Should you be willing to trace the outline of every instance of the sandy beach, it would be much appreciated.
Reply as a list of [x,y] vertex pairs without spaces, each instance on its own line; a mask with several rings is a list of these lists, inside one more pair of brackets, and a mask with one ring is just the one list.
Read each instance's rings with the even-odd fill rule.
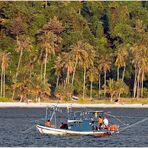
[[[143,105],[145,104],[85,104],[69,103],[59,103],[58,102],[58,107],[72,107],[81,108],[85,107],[98,108],[148,108],[148,104]],[[41,108],[49,106],[48,107],[56,106],[57,104],[57,103],[28,103],[14,102],[16,103],[12,102],[0,102],[0,108],[14,107],[27,108],[38,108],[42,107]]]

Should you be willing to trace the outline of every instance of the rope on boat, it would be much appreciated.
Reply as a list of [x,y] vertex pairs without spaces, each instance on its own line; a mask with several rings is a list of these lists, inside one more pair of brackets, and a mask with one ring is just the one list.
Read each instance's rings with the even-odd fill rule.
[[147,116],[142,116],[144,117],[140,116],[142,117],[137,117],[125,116],[115,116],[118,118],[128,118],[135,119],[133,118],[138,119],[148,118]]
[[115,116],[110,114],[106,114],[109,116],[113,117],[117,120],[124,125],[126,125],[126,126],[130,124],[127,124],[119,119]]
[[40,119],[29,121],[31,122],[35,122],[36,123],[38,121],[44,121],[46,119],[44,118],[38,118]]
[[21,133],[26,133],[35,127],[35,125],[32,126],[26,130]]
[[139,121],[124,128],[119,131],[121,132],[129,128],[134,126],[147,120],[148,120],[148,118],[146,118],[144,119]]

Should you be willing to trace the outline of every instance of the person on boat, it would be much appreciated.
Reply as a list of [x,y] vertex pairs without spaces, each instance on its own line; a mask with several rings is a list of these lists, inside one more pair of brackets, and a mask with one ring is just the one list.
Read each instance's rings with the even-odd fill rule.
[[52,125],[50,120],[48,120],[45,122],[45,126],[49,127],[53,127],[53,125]]
[[67,124],[62,122],[60,126],[61,129],[68,129],[68,125]]
[[101,129],[103,124],[103,120],[101,116],[99,116],[98,121],[98,125],[100,130]]
[[115,124],[110,125],[107,129],[110,131],[117,132],[119,131],[119,126]]
[[107,118],[108,117],[104,117],[103,121],[104,127],[106,130],[108,128],[109,122]]

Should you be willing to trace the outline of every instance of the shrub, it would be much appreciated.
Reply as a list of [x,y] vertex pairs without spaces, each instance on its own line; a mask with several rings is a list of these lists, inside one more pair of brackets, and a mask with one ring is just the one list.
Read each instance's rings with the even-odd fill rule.
[[0,97],[0,102],[12,102],[12,100],[4,97]]

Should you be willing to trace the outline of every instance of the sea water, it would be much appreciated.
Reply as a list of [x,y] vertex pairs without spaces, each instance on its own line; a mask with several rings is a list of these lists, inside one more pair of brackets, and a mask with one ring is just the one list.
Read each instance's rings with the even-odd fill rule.
[[[31,128],[35,123],[34,121],[45,117],[45,108],[0,108],[0,147],[10,147],[10,146],[14,147],[18,146],[19,147],[71,147],[121,147],[139,147],[137,146],[144,147],[142,146],[148,147],[148,120],[132,127],[122,131],[109,137],[100,137],[84,136],[78,137],[80,136],[60,136],[42,135],[34,128],[35,127]],[[88,110],[100,110],[109,111],[117,118],[109,118],[109,122],[119,124],[121,129],[128,125],[133,124],[147,117],[148,117],[148,109],[136,108],[99,108],[88,108]],[[78,108],[74,110],[83,110]],[[63,109],[64,113],[66,109]],[[30,128],[30,130],[25,131]]]

